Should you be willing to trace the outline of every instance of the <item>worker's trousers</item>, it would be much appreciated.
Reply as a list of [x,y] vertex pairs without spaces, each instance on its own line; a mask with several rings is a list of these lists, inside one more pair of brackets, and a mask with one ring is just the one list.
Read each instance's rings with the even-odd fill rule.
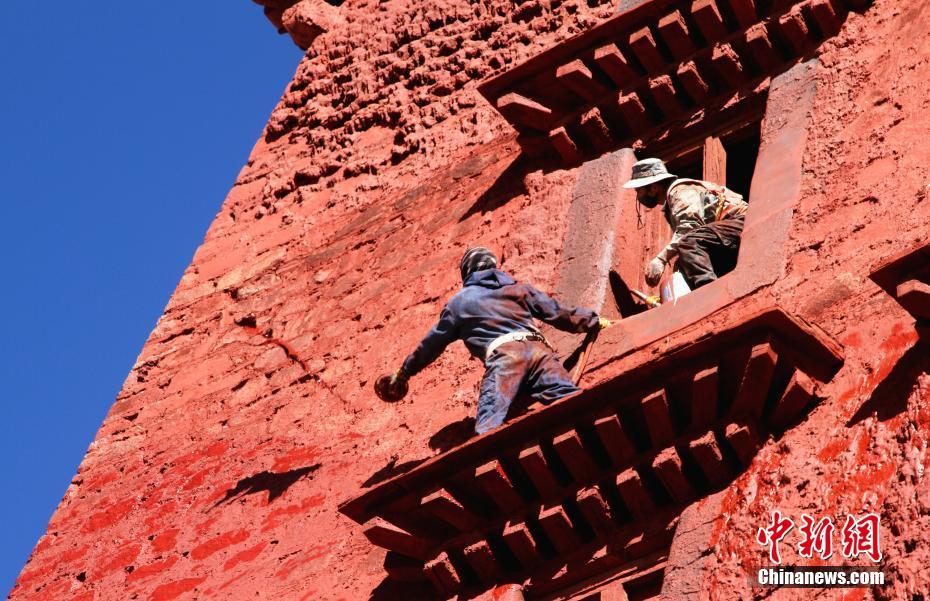
[[678,268],[692,290],[712,282],[735,267],[745,220],[744,216],[738,216],[700,226],[688,232],[680,239],[678,247]]
[[501,344],[487,360],[485,374],[481,384],[475,430],[480,435],[502,424],[512,403],[519,393],[526,393],[533,399],[545,404],[581,390],[572,383],[571,378],[553,351],[540,341],[515,341]]

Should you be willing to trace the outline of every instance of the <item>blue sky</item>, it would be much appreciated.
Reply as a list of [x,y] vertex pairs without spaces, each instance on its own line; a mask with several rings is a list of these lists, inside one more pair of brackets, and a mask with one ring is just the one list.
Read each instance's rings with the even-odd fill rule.
[[279,36],[251,0],[209,0],[132,3],[59,0],[20,2],[0,1],[0,201],[2,205],[0,327],[0,465],[3,481],[0,509],[4,524],[0,555],[0,595],[9,590],[53,512],[124,379],[296,67],[302,54],[287,37]]

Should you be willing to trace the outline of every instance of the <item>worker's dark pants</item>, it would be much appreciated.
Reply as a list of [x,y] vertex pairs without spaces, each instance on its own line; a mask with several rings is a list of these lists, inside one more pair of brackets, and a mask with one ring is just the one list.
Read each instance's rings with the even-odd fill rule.
[[679,253],[678,267],[692,291],[711,282],[735,268],[745,219],[743,215],[699,226],[690,231],[680,239],[678,249]]
[[524,392],[534,399],[545,404],[581,390],[572,383],[571,378],[554,352],[540,341],[514,341],[500,345],[486,362],[486,371],[481,384],[475,429],[478,434],[482,434],[502,424],[512,403],[518,394]]

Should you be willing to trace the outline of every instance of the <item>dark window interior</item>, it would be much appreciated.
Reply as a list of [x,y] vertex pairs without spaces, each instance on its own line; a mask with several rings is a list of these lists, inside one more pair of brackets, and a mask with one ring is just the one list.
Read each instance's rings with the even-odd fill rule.
[[723,144],[727,154],[727,187],[743,195],[745,199],[749,200],[749,192],[761,141],[761,123],[757,121],[734,132],[728,137],[723,137]]
[[[750,186],[761,141],[761,122],[757,120],[727,132],[720,137],[727,156],[726,186],[742,195],[748,202]],[[700,143],[697,147],[666,160],[669,171],[682,178],[703,179],[703,149]]]

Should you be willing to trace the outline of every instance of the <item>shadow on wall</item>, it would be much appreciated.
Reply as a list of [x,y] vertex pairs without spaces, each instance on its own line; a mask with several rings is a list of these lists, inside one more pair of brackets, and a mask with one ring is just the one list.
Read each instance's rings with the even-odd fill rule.
[[885,378],[876,388],[871,396],[847,422],[847,428],[856,425],[874,414],[881,421],[886,421],[902,413],[907,407],[908,400],[921,374],[930,373],[930,339],[923,337],[904,354]]
[[397,463],[398,456],[394,455],[386,466],[380,469],[370,476],[366,481],[362,483],[362,488],[368,488],[393,477],[406,472],[426,461],[426,458],[408,461],[398,464]]
[[530,163],[521,153],[513,161],[465,212],[458,221],[463,222],[478,213],[483,214],[494,211],[499,208],[504,206],[516,197],[529,194],[524,182],[524,178],[530,170]]
[[266,471],[241,479],[234,488],[227,490],[223,498],[214,505],[211,510],[223,504],[228,504],[238,498],[267,491],[269,503],[281,496],[299,480],[311,474],[320,468],[322,464],[318,463],[313,465],[295,469],[280,473]]

